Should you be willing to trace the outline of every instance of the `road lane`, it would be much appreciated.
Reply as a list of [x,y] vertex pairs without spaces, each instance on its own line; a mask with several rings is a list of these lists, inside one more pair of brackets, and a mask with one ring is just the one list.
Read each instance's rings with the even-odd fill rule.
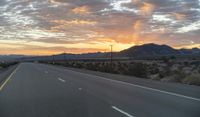
[[[185,98],[178,97],[176,96],[144,89],[140,87],[134,87],[123,83],[117,82],[110,80],[103,79],[98,76],[85,74],[69,70],[47,65],[40,64],[26,63],[22,63],[21,66],[13,76],[7,85],[0,93],[0,117],[19,117],[23,116],[34,117],[62,117],[66,116],[71,117],[125,117],[129,115],[136,117],[199,117],[200,113],[200,102],[196,100]],[[59,77],[62,81],[58,79]],[[43,72],[47,71],[48,73]],[[63,81],[67,83],[61,82]]]
[[[120,81],[109,79],[103,77],[97,76],[95,76],[96,78],[106,80],[112,82],[121,83],[119,84],[129,85],[134,87],[138,87],[143,89],[157,92],[166,94],[179,97],[182,98],[190,99],[191,100],[200,101],[200,98],[196,97],[193,97],[180,94],[166,91],[158,89],[153,88],[140,85],[128,83],[126,82]],[[89,76],[94,77],[93,75],[82,73],[78,72],[80,74]],[[76,71],[72,71],[71,69],[71,72],[77,73]]]
[[70,74],[71,77],[66,78],[76,84],[78,84],[88,90],[88,93],[90,93],[105,100],[112,105],[115,105],[123,108],[134,115],[137,113],[136,115],[141,116],[156,117],[154,116],[178,117],[176,116],[186,117],[191,116],[198,117],[200,112],[200,105],[199,101],[195,100],[167,94],[166,93],[158,92],[153,91],[144,89],[140,87],[134,87],[130,85],[126,85],[125,83],[117,82],[112,82],[112,80],[107,80],[100,78],[97,76],[89,74],[90,75],[77,72],[72,72],[71,70],[63,69],[46,65],[44,65],[38,64],[40,69],[49,69],[49,70],[52,74],[56,74],[65,78],[65,73],[66,74]]
[[[67,68],[67,70],[77,71],[78,72],[86,74],[98,76],[108,79],[117,81],[121,81],[127,83],[143,86],[161,90],[164,91],[171,92],[175,93],[192,97],[199,98],[200,100],[200,88],[199,86],[189,85],[177,83],[162,82],[154,80],[147,79],[137,78],[133,76],[127,76],[116,74],[104,73],[96,71],[87,70],[85,69]],[[63,72],[66,68],[64,67],[58,66],[56,67],[63,68]],[[51,67],[50,64],[49,67]]]
[[60,81],[54,75],[50,75],[46,74],[42,71],[38,71],[32,64],[25,63],[20,65],[20,67],[17,71],[12,77],[0,93],[0,117],[67,117],[102,117],[110,116],[119,117],[123,117],[123,115],[118,113],[111,109],[109,104],[104,101],[89,94],[87,94],[83,89],[80,93],[77,86],[64,83],[60,83]]

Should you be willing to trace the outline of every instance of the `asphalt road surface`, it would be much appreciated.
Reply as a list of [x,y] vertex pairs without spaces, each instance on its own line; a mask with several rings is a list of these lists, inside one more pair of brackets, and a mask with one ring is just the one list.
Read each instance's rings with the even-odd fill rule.
[[0,86],[0,117],[200,117],[200,87],[196,86],[183,85],[179,84],[163,83],[154,81],[131,78],[130,80],[129,77],[117,75],[113,75],[96,72],[85,72],[81,70],[74,70],[55,66],[32,63],[22,63],[8,71],[7,76]]

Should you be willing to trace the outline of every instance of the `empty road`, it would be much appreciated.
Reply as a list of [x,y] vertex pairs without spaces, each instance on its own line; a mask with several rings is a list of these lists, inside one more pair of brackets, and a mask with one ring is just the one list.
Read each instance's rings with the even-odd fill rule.
[[103,73],[86,71],[82,70],[77,70],[42,64],[32,63],[21,63],[11,70],[9,71],[7,76],[4,75],[0,77],[6,77],[0,85],[0,117],[200,117],[200,87],[177,84],[165,83],[153,81],[134,78],[130,79],[130,77],[124,76],[107,74]]

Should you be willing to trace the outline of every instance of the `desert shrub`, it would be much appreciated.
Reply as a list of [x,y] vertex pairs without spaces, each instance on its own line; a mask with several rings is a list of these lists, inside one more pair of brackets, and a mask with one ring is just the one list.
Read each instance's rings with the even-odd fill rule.
[[76,62],[74,65],[75,68],[82,68],[83,66],[83,64],[79,62]]
[[178,71],[175,73],[173,73],[169,76],[167,76],[162,79],[161,80],[161,81],[172,82],[181,82],[185,76],[184,73],[178,72]]
[[128,65],[125,63],[118,63],[118,73],[121,74],[128,74]]
[[200,65],[200,61],[195,61],[191,62],[191,65],[199,66]]
[[196,85],[200,85],[200,74],[194,74],[190,75],[183,79],[182,82],[187,84]]
[[171,61],[172,60],[176,60],[176,56],[170,56]]
[[200,67],[199,65],[197,69],[198,73],[200,73]]
[[146,64],[140,63],[133,63],[135,64],[131,64],[128,69],[128,75],[132,75],[137,77],[146,78],[148,73],[148,68]]
[[71,67],[71,66],[70,62],[66,62],[62,65],[66,67]]
[[182,72],[181,74],[182,71],[178,69],[174,69],[171,67],[167,65],[168,66],[163,67],[163,68],[159,73],[159,75],[161,79],[161,81],[168,82],[180,82],[181,76],[182,78]]
[[161,60],[165,63],[168,63],[169,62],[169,58],[168,58],[164,56],[162,58],[161,56]]
[[110,63],[104,63],[104,64],[101,68],[101,72],[112,73],[113,69],[112,71],[113,68],[112,68]]
[[7,68],[13,65],[18,64],[18,62],[13,62],[9,63],[0,63],[0,67],[3,68]]
[[165,76],[170,76],[171,74],[171,70],[169,66],[163,67],[163,70],[158,72],[160,73],[159,74],[160,78],[167,77]]
[[[112,66],[110,62],[111,61],[100,61],[96,62],[92,61],[66,61],[64,62],[55,62],[53,63],[57,65],[60,65],[68,67],[82,68],[90,70],[103,72],[110,73],[129,75],[143,78],[147,78],[155,80],[160,80],[166,82],[179,82],[183,83],[196,85],[200,85],[200,63],[199,61],[187,62],[189,61],[177,63],[176,62],[171,62],[169,61],[165,63],[161,62],[146,62],[148,63],[143,62],[125,61],[113,61]],[[0,67],[6,67],[10,65],[1,65],[0,63]],[[52,65],[53,62],[48,62]],[[162,58],[165,59],[167,58]]]
[[159,73],[159,71],[158,67],[153,65],[149,65],[148,68],[148,73],[151,74],[155,74]]
[[184,64],[184,66],[188,66],[189,64],[189,62],[185,61]]
[[160,80],[161,79],[159,75],[160,74],[152,74],[154,75],[149,75],[148,77],[153,80]]
[[94,65],[93,67],[92,63],[86,63],[86,66],[85,64],[86,69],[93,70],[95,70]]
[[52,62],[52,64],[57,65],[62,65],[62,63],[56,62]]
[[170,75],[172,76],[167,76],[161,79],[162,82],[176,82],[176,77],[178,76],[174,75]]

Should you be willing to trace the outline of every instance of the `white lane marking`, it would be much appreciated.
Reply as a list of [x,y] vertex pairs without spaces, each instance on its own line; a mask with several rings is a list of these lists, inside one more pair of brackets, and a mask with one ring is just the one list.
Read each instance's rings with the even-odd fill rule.
[[9,76],[5,81],[0,87],[0,92],[3,88],[8,82],[16,72],[19,68],[21,66],[18,65],[17,67]]
[[82,90],[82,88],[78,88],[78,90]]
[[97,78],[103,79],[109,81],[119,83],[126,85],[128,85],[141,88],[144,89],[153,91],[162,93],[178,97],[189,99],[197,101],[200,101],[200,99],[198,98],[187,96],[180,94],[166,91],[153,88],[139,85],[135,84],[128,83],[126,82],[120,81],[109,79],[99,76],[88,74],[75,71],[67,69],[68,70],[72,72],[81,74],[94,77],[95,76]]
[[60,78],[57,79],[60,80],[62,82],[66,82],[64,79]]
[[118,108],[114,106],[111,106],[113,109],[127,116],[128,117],[136,117]]

